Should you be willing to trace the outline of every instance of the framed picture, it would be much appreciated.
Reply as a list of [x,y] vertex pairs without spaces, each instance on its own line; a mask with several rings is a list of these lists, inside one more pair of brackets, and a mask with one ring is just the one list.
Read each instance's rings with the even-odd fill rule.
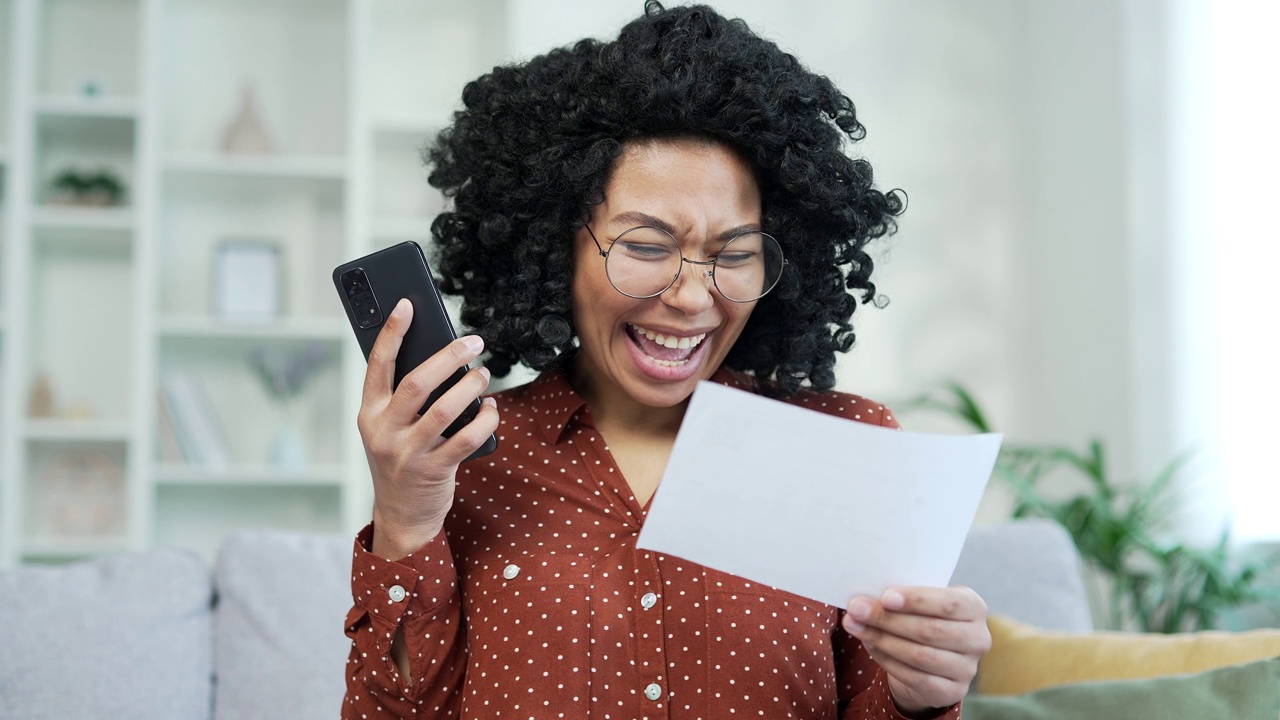
[[216,248],[213,266],[213,314],[220,319],[236,321],[263,321],[278,318],[282,313],[283,288],[281,252],[279,244],[270,238],[237,237],[221,240]]

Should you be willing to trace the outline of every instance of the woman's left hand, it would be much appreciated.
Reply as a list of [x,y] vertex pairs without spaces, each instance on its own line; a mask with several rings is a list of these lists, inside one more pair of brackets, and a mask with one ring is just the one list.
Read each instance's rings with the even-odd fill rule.
[[850,601],[844,620],[844,628],[861,641],[873,658],[887,673],[889,686],[899,710],[908,715],[955,704],[964,697],[977,670],[978,662],[991,646],[991,638],[986,624],[987,608],[985,603],[972,589],[957,586],[949,588],[910,587],[887,589],[879,599],[859,595]]

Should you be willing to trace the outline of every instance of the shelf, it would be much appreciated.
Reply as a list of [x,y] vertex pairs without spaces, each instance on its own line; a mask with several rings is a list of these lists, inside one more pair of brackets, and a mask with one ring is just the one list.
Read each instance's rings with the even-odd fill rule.
[[34,108],[38,114],[50,117],[135,119],[138,115],[139,102],[135,98],[117,97],[44,96],[34,100]]
[[199,467],[182,465],[161,465],[156,467],[155,474],[157,484],[178,486],[183,485],[283,486],[316,486],[320,487],[341,486],[343,481],[343,467],[338,465],[322,465],[291,469],[264,465],[258,466],[236,466],[221,470],[211,470]]
[[118,207],[94,207],[38,205],[32,215],[32,223],[37,229],[58,230],[119,231],[131,231],[134,227],[136,219],[134,208],[128,206]]
[[157,329],[160,335],[173,338],[203,339],[254,340],[264,339],[296,341],[335,341],[343,339],[350,332],[341,320],[326,318],[290,318],[256,323],[226,321],[211,317],[189,316],[169,316],[160,318]]
[[[432,222],[449,203],[429,185],[420,152],[450,124],[464,85],[504,59],[507,3],[501,0],[449,3],[385,0],[0,0],[0,37],[24,35],[13,51],[0,39],[0,115],[0,153],[0,287],[10,288],[0,319],[7,374],[0,394],[17,412],[0,433],[9,450],[0,484],[0,569],[16,562],[67,562],[157,543],[178,543],[213,554],[230,530],[264,526],[312,532],[346,530],[367,515],[367,483],[350,472],[362,449],[348,415],[358,403],[363,363],[330,276],[332,268],[377,247],[410,240],[429,247]],[[218,317],[219,248],[241,238],[277,244],[278,315],[262,321]],[[166,380],[184,375],[199,382],[228,459],[216,467],[185,462],[163,389]],[[62,204],[73,197],[56,184],[69,171],[112,174],[125,188],[118,207]],[[282,404],[257,360],[305,357],[324,357],[293,402]],[[224,153],[248,101],[272,151],[262,154]],[[71,483],[74,469],[99,466],[100,506],[111,511],[110,526],[85,516],[94,499]],[[27,397],[38,378],[47,377],[57,417],[27,417]],[[14,68],[23,70],[25,93],[3,86]],[[414,93],[405,93],[403,77],[417,77]],[[15,6],[25,7],[19,27],[10,16]],[[5,201],[22,203],[15,218]]]
[[37,418],[26,420],[26,437],[29,441],[50,442],[128,442],[131,429],[129,423],[118,421],[92,420],[74,420]]
[[164,168],[168,173],[225,177],[246,177],[297,180],[343,181],[346,177],[346,159],[342,157],[273,155],[261,156],[244,156],[209,154],[182,154],[172,156],[164,161]]

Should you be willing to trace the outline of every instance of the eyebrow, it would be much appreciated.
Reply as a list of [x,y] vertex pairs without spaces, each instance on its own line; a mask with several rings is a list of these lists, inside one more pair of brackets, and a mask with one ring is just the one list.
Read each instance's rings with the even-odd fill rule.
[[[619,213],[610,219],[610,224],[619,223],[635,223],[628,227],[645,226],[652,226],[663,230],[674,237],[676,233],[672,225],[661,218],[643,212],[631,210]],[[726,242],[732,238],[747,232],[760,231],[762,227],[757,223],[749,223],[730,228],[717,234],[712,240],[719,242]]]

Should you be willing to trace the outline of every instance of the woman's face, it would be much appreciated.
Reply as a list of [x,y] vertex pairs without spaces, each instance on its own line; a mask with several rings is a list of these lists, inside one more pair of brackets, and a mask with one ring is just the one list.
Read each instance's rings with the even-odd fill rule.
[[[586,228],[576,236],[573,294],[574,323],[581,343],[575,371],[597,401],[625,397],[651,407],[672,407],[690,397],[698,381],[714,374],[741,333],[756,303],[729,302],[714,286],[705,266],[683,264],[677,283],[656,297],[638,300],[621,294],[610,284],[603,259]],[[713,142],[685,139],[647,141],[626,146],[605,188],[605,201],[593,209],[590,227],[606,252],[621,233],[640,225],[665,224],[678,242],[685,259],[709,260],[730,236],[761,228],[761,196],[750,166],[729,147]]]

